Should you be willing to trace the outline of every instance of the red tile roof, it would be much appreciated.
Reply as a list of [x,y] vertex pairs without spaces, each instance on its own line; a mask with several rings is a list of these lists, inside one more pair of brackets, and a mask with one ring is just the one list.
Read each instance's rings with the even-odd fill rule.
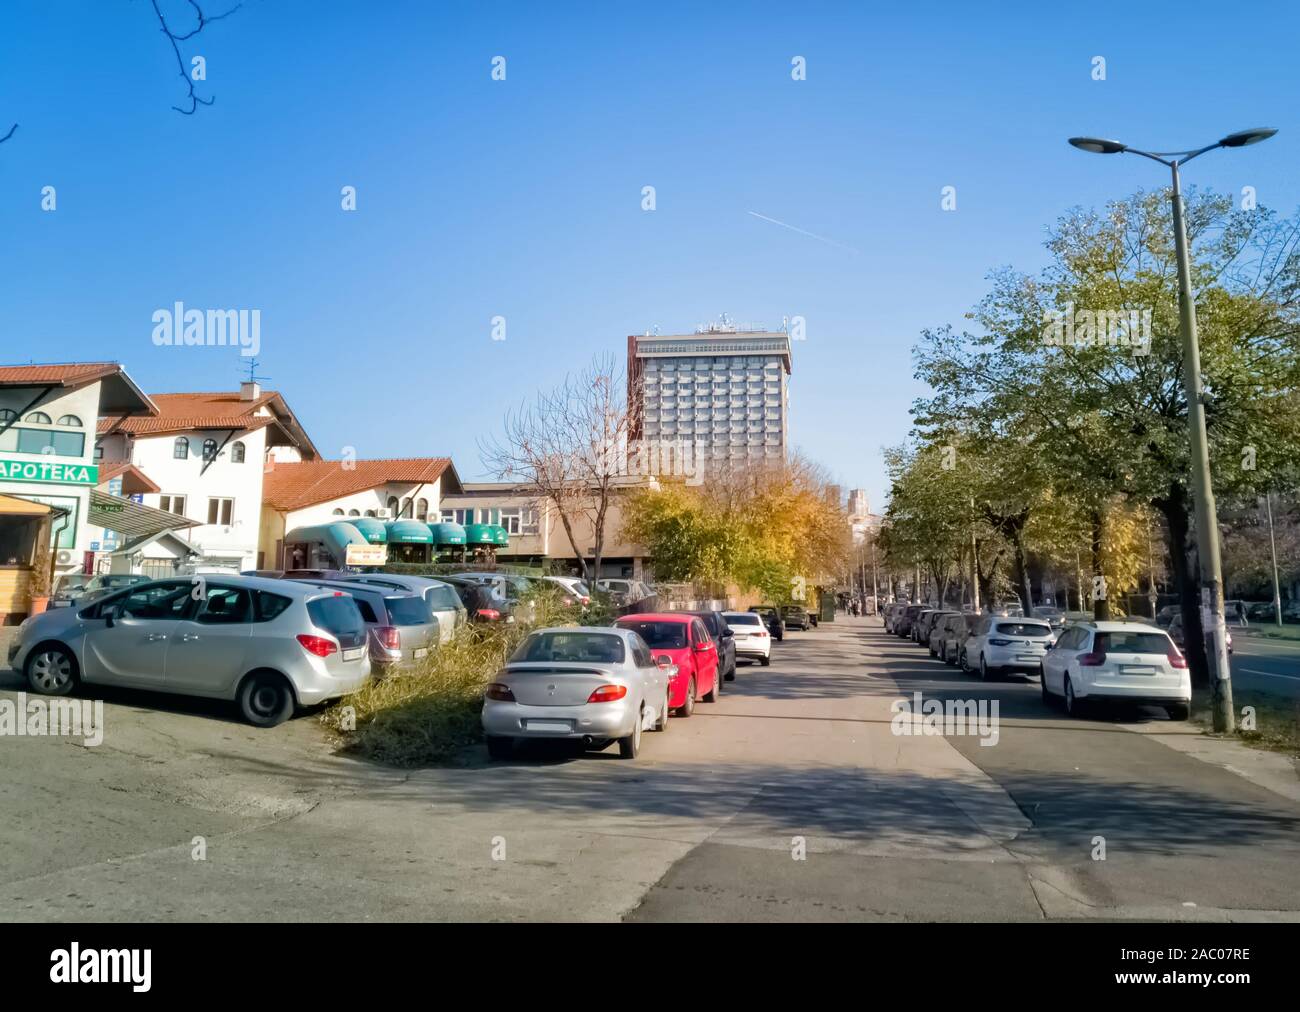
[[115,478],[123,476],[134,481],[127,482],[134,486],[130,491],[137,491],[157,493],[162,489],[146,476],[143,471],[129,461],[121,460],[104,460],[99,462],[98,468],[98,485],[103,486]]
[[69,363],[14,365],[0,366],[0,385],[54,384],[61,386],[73,386],[122,372],[121,364],[109,362],[95,363]]
[[265,505],[280,510],[295,510],[371,489],[390,482],[432,483],[452,468],[450,458],[409,458],[380,460],[325,461],[321,460],[296,463],[277,462],[264,475],[263,500]]
[[238,392],[153,394],[151,398],[160,411],[156,417],[104,418],[99,419],[98,431],[102,434],[108,431],[155,435],[178,431],[210,429],[257,429],[276,421],[275,415],[257,416],[257,410],[280,397],[275,391],[263,392],[256,400],[242,400]]

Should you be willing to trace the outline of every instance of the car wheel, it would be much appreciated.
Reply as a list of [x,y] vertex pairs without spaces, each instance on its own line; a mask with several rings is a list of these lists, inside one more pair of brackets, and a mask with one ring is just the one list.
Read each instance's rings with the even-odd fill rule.
[[678,710],[679,717],[688,718],[694,713],[695,703],[696,684],[693,675],[688,682],[686,698],[684,703]]
[[979,671],[981,679],[986,682],[993,680],[993,677],[989,671],[984,655],[981,654],[979,662]]
[[1189,704],[1178,704],[1165,708],[1169,719],[1172,721],[1186,721],[1190,719],[1190,708]]
[[68,695],[76,687],[79,677],[75,657],[67,648],[57,644],[49,644],[33,652],[26,661],[24,672],[30,686],[36,691],[44,694],[57,696]]
[[1076,698],[1070,678],[1066,674],[1064,682],[1064,704],[1066,713],[1073,717],[1080,716],[1081,705],[1079,700]]
[[736,664],[734,660],[724,679],[726,681],[734,681],[736,677]]
[[242,683],[237,698],[242,715],[247,722],[258,727],[267,728],[276,726],[287,720],[293,713],[295,700],[292,689],[283,676],[275,672],[264,671],[251,674]]
[[761,666],[765,667],[770,666],[770,656],[764,656],[760,658],[760,662]]
[[963,673],[968,673],[970,669],[969,667],[967,654],[964,647],[959,650],[957,662],[960,669]]
[[654,726],[654,730],[661,732],[667,730],[669,719],[669,690],[666,689],[659,717]]
[[710,692],[703,697],[704,702],[714,703],[718,701],[722,691],[722,679],[719,672],[715,670],[713,687]]
[[494,736],[486,736],[485,740],[489,757],[493,760],[503,760],[511,758],[513,751],[513,741],[510,737]]
[[625,737],[618,739],[619,753],[621,759],[635,759],[639,753],[641,740],[643,717],[638,714],[632,733]]

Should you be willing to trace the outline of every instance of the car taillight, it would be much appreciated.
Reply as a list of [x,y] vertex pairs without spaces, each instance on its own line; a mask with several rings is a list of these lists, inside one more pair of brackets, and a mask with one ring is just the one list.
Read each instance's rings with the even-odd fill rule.
[[1189,666],[1185,657],[1176,650],[1172,650],[1167,656],[1172,667],[1180,669],[1185,669]]
[[1103,666],[1106,662],[1106,656],[1105,652],[1089,652],[1078,656],[1077,661],[1080,666]]
[[1008,639],[996,638],[990,638],[988,641],[990,645],[1005,646],[1011,645],[1012,641]]
[[752,634],[757,638],[766,638],[770,635],[766,630],[760,630]]
[[624,698],[627,693],[627,687],[622,685],[607,684],[598,687],[588,697],[587,703],[595,703],[615,701]]
[[378,626],[375,630],[376,637],[380,643],[385,649],[392,650],[401,650],[401,636],[398,628],[391,626]]
[[477,616],[483,619],[491,621],[495,621],[500,619],[500,613],[497,609],[481,608],[476,611]]
[[486,692],[487,698],[499,701],[515,701],[515,697],[511,689],[507,686],[501,683],[494,682],[487,685]]
[[324,658],[338,651],[339,647],[337,643],[329,638],[306,634],[298,634],[296,638],[304,649],[316,656]]

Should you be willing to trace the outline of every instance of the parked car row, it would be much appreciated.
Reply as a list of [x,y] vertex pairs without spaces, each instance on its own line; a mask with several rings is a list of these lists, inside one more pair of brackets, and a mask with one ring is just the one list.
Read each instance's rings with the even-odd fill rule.
[[901,603],[890,606],[885,615],[885,630],[926,647],[931,656],[967,672],[976,671],[985,682],[1013,673],[1040,677],[1043,701],[1062,704],[1072,716],[1091,703],[1161,706],[1173,720],[1188,720],[1191,700],[1190,671],[1177,639],[1160,627],[1140,621],[1096,621],[1087,616],[1056,626],[1053,614],[1018,615],[951,610]]
[[[727,681],[735,680],[738,658],[770,665],[772,639],[779,639],[784,630],[783,608],[757,605],[748,611],[645,611],[619,616],[611,626],[552,627],[530,633],[487,687],[481,721],[490,758],[509,758],[517,742],[531,740],[564,740],[599,749],[617,742],[620,757],[631,759],[639,754],[643,731],[667,731],[670,717],[690,718],[698,702],[711,703],[718,701]],[[806,614],[791,613],[797,628],[809,628]]]

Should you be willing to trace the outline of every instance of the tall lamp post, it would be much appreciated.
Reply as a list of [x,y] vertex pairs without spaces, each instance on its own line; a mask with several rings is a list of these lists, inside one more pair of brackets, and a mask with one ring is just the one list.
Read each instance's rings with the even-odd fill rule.
[[1209,462],[1196,317],[1190,277],[1190,261],[1180,185],[1180,166],[1200,155],[1217,148],[1243,147],[1268,139],[1278,131],[1271,129],[1255,129],[1234,133],[1200,149],[1174,152],[1145,152],[1112,140],[1083,137],[1070,138],[1068,143],[1082,150],[1099,154],[1132,153],[1159,162],[1172,170],[1171,204],[1176,244],[1184,382],[1189,415],[1191,461],[1202,606],[1202,625],[1213,694],[1213,728],[1219,732],[1231,732],[1235,725],[1227,648],[1219,538]]

